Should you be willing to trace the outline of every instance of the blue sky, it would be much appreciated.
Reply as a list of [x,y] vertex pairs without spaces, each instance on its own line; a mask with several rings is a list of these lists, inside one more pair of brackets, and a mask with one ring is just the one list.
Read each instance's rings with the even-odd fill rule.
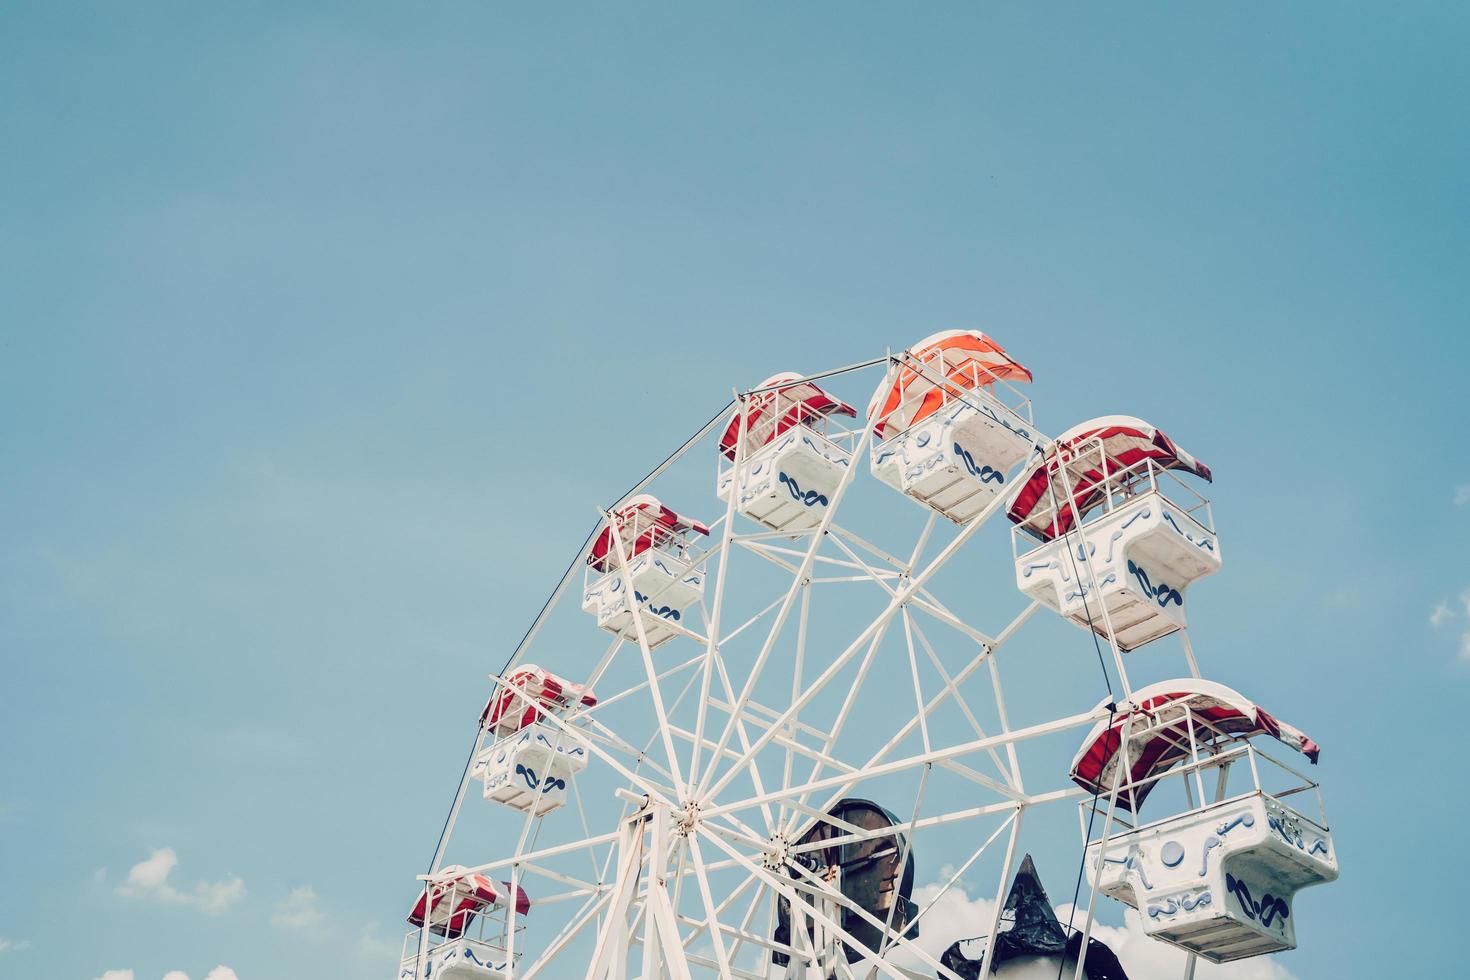
[[[0,976],[94,977],[125,968],[141,979],[227,966],[242,979],[387,976],[415,876],[427,862],[484,688],[586,531],[590,518],[729,397],[776,370],[835,367],[953,326],[986,329],[1035,371],[1036,420],[1052,433],[1091,415],[1124,411],[1157,421],[1211,465],[1227,564],[1197,592],[1194,631],[1206,668],[1313,733],[1344,867],[1342,881],[1302,896],[1301,949],[1279,961],[1295,977],[1368,977],[1394,956],[1407,976],[1449,971],[1464,861],[1456,843],[1467,796],[1457,751],[1470,671],[1470,464],[1463,462],[1470,131],[1465,124],[1467,13],[1461,4],[971,5],[509,6],[458,2],[426,5],[11,4],[0,13],[0,444],[0,648],[10,697],[0,718]],[[1041,685],[1021,697],[1046,711]]]

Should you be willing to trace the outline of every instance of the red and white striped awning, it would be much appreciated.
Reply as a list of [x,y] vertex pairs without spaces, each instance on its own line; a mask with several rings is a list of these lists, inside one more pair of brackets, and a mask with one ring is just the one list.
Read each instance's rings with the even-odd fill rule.
[[[451,865],[441,870],[441,880],[429,884],[420,895],[407,920],[411,925],[422,927],[425,923],[426,906],[429,927],[434,932],[452,939],[460,937],[472,922],[476,914],[490,907],[505,907],[512,888],[508,882],[495,883],[481,874],[469,874],[463,866]],[[525,915],[531,907],[531,901],[523,889],[517,887],[515,906],[517,915]]]
[[641,494],[632,498],[612,511],[612,522],[602,530],[596,539],[586,561],[597,571],[608,572],[617,565],[617,555],[612,536],[616,527],[629,560],[651,547],[666,545],[675,535],[691,532],[707,536],[710,530],[705,524],[678,514],[651,495]]
[[505,680],[506,686],[498,688],[488,701],[481,715],[481,726],[493,729],[497,734],[509,735],[539,720],[544,713],[579,704],[588,707],[596,705],[597,699],[594,693],[583,685],[574,684],[533,664],[529,664],[512,672]]
[[[1137,784],[1144,780],[1161,774],[1191,756],[1190,729],[1192,720],[1196,743],[1202,745],[1230,736],[1246,739],[1267,734],[1305,755],[1315,765],[1321,749],[1305,733],[1283,722],[1232,689],[1210,681],[1188,678],[1155,683],[1134,693],[1133,730],[1144,730],[1129,737],[1127,751],[1133,788],[1119,791],[1117,805],[1134,813],[1156,783]],[[1086,790],[1105,796],[1111,792],[1119,765],[1123,729],[1129,715],[1120,712],[1112,718],[1098,723],[1086,739],[1071,766],[1070,777]],[[1106,699],[1098,707],[1106,707]]]
[[874,435],[880,439],[903,430],[931,415],[944,404],[946,397],[954,398],[969,390],[986,387],[998,380],[1031,382],[1031,372],[1010,358],[999,344],[981,332],[968,330],[950,330],[933,334],[912,346],[901,358],[903,363],[892,381],[880,387],[869,404],[867,416],[874,424]]
[[746,439],[745,450],[748,455],[794,426],[811,423],[833,414],[856,417],[856,409],[831,395],[814,383],[800,381],[802,375],[792,372],[785,372],[770,377],[758,385],[758,389],[771,388],[791,382],[798,382],[781,388],[752,395],[747,401],[746,411],[734,413],[719,443],[720,452],[728,459],[735,459],[743,413],[745,417]]
[[1021,524],[1047,541],[1071,529],[1074,523],[1072,508],[1068,506],[1061,472],[1065,464],[1066,483],[1071,485],[1078,512],[1084,514],[1103,499],[1094,489],[1109,476],[1150,459],[1161,468],[1188,471],[1208,481],[1213,480],[1210,468],[1187,452],[1155,426],[1133,416],[1111,415],[1092,419],[1071,428],[1056,439],[1056,449],[1027,476],[1013,500],[1007,515],[1013,523]]

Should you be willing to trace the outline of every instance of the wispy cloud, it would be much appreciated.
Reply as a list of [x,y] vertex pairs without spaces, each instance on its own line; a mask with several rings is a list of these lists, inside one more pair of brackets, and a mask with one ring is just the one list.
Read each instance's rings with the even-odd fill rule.
[[129,970],[108,970],[95,980],[134,980],[134,971]]
[[193,906],[210,915],[220,914],[244,898],[245,890],[243,881],[238,877],[232,876],[216,881],[198,881],[191,889],[181,890],[173,885],[170,878],[178,863],[177,853],[170,846],[156,850],[146,859],[134,865],[130,870],[126,881],[117,888],[117,893],[126,897],[155,900],[166,903]]
[[0,936],[0,953],[13,952],[19,952],[29,948],[30,944],[28,940],[14,940]]
[[1436,603],[1429,616],[1429,622],[1432,627],[1438,628],[1451,621],[1458,621],[1461,626],[1458,651],[1460,659],[1470,663],[1470,588],[1466,588],[1458,597],[1458,610],[1448,601],[1442,600]]
[[271,922],[280,927],[294,929],[303,929],[317,924],[325,917],[319,906],[319,898],[311,886],[301,886],[292,890],[288,896],[277,903]]
[[1464,506],[1470,503],[1470,483],[1456,485],[1453,499],[1455,506]]

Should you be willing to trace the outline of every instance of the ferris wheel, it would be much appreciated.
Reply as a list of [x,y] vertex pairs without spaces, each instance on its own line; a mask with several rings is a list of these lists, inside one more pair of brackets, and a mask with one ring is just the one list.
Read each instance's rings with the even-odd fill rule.
[[[1201,484],[1212,472],[1155,426],[1131,416],[1103,415],[1048,438],[1038,430],[1022,387],[1033,375],[983,333],[949,330],[868,362],[813,374],[780,373],[741,393],[617,503],[607,508],[493,684],[475,730],[473,748],[409,922],[399,980],[671,977],[976,979],[1018,956],[1059,955],[1074,978],[1119,976],[1117,962],[1091,935],[1101,901],[1135,908],[1146,934],[1197,956],[1219,963],[1295,947],[1295,892],[1337,878],[1337,858],[1317,784],[1283,748],[1317,762],[1317,744],[1237,691],[1203,677],[1186,629],[1192,583],[1220,569],[1221,547]],[[1100,701],[1008,703],[1003,676],[1018,634],[1052,615],[1080,627],[1074,652],[1054,669],[1087,674]],[[1065,929],[1054,918],[1028,859],[1013,880],[1032,815],[1074,809],[1082,838],[1061,863],[1077,867],[1080,899]],[[932,914],[948,894],[986,877],[987,919],[957,926]],[[981,532],[1010,535],[1009,562]],[[1163,677],[1134,687],[1129,671]],[[862,413],[842,396],[871,398]]]

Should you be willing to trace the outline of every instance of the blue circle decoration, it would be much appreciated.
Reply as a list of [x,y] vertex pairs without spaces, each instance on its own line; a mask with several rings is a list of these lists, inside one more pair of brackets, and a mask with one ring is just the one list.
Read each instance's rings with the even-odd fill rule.
[[1161,853],[1161,859],[1165,866],[1171,868],[1176,867],[1183,861],[1185,854],[1184,848],[1177,841],[1168,841],[1163,846]]

